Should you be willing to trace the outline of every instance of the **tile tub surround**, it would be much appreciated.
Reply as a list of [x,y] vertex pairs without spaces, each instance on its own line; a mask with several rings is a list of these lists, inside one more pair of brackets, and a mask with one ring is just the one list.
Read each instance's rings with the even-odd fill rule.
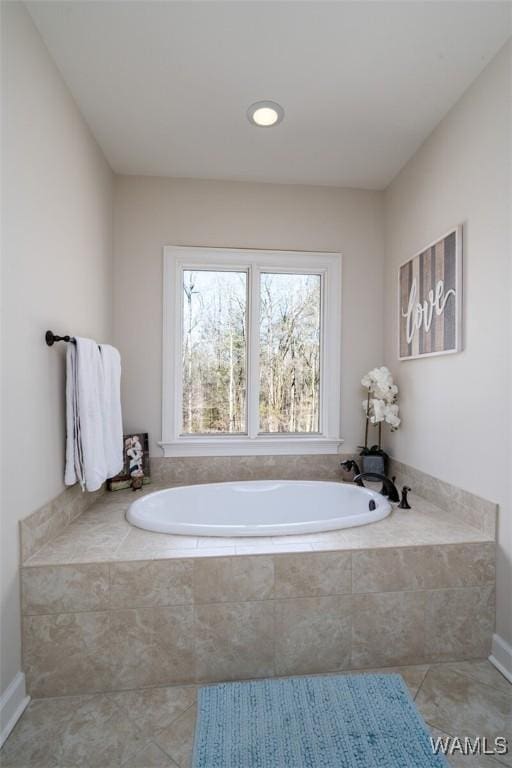
[[[105,494],[91,507],[70,524],[56,537],[25,561],[24,566],[79,563],[103,563],[112,561],[161,560],[171,558],[186,558],[251,554],[366,549],[490,541],[494,538],[414,494],[410,495],[412,510],[401,510],[395,507],[391,515],[385,519],[369,525],[321,533],[272,537],[249,537],[231,538],[182,536],[150,532],[133,527],[125,520],[125,513],[130,503],[140,495],[129,490]],[[157,485],[145,486],[143,493],[150,493],[159,489]]]
[[479,529],[491,538],[495,538],[498,509],[497,504],[438,479],[404,463],[391,458],[388,475],[396,477],[397,486],[407,485],[413,488],[414,492],[418,495],[443,509],[449,510],[451,515]]
[[[345,453],[330,455],[255,456],[151,458],[152,480],[159,485],[187,484],[268,479],[336,480],[350,479],[351,475],[340,470],[340,462],[349,459],[361,460],[357,454]],[[396,477],[397,486],[409,485],[416,495],[449,512],[460,520],[480,529],[492,539],[495,535],[498,504],[470,493],[397,460],[391,458],[388,475]]]
[[194,557],[186,549],[164,559],[35,565],[22,568],[24,667],[31,696],[39,697],[95,693],[155,686],[297,674],[481,658],[489,653],[494,624],[494,543],[486,540],[454,544],[331,550]]
[[72,522],[97,501],[105,493],[105,486],[93,493],[84,493],[78,484],[64,490],[61,494],[31,514],[20,522],[20,535],[21,557],[23,562],[57,536]]
[[[167,555],[167,550],[196,548],[195,540],[189,537],[168,537],[166,543],[155,534],[133,535],[124,542],[126,551],[119,545],[126,539],[127,528],[122,526],[124,515],[105,514],[111,510],[121,511],[121,504],[126,508],[134,497],[131,490],[106,493],[104,488],[94,494],[84,493],[77,484],[20,522],[21,556],[23,562],[40,555],[48,562],[68,562],[78,557],[85,562],[107,559],[119,548],[118,554],[126,559]],[[379,527],[367,537],[366,531],[359,535],[359,529],[337,533],[337,549],[344,542],[347,547],[383,545],[385,537],[395,534],[394,545],[430,543],[435,539],[442,543],[480,539],[475,527],[486,539],[495,539],[497,505],[468,493],[399,462],[391,460],[391,474],[397,475],[397,485],[412,485],[413,512],[400,519],[395,514],[393,524]],[[209,458],[185,457],[173,459],[151,458],[152,483],[138,492],[137,496],[175,485],[237,480],[278,479],[347,480],[352,476],[340,470],[340,461],[354,457],[353,453],[334,455],[213,457]],[[331,544],[330,533],[321,537],[309,537],[308,542],[302,542],[295,537],[287,537],[281,543],[282,548],[305,549]],[[266,549],[270,541],[257,538],[236,541],[237,553],[247,552],[247,548]],[[208,538],[198,545],[206,551],[226,545],[226,540]],[[77,536],[82,521],[89,535]],[[80,519],[92,506],[94,513]],[[96,504],[99,500],[107,505],[108,509]],[[74,543],[78,552],[70,554]]]
[[290,479],[313,480],[339,480],[341,476],[340,464],[343,460],[356,458],[353,453],[341,454],[279,455],[188,457],[162,458],[151,458],[151,471],[154,482],[161,484],[183,484],[206,483],[229,481]]
[[[484,531],[412,494],[412,511],[395,509],[389,517],[371,525],[325,533],[271,538],[220,538],[175,536],[138,530],[125,521],[125,512],[135,495],[129,490],[105,494],[26,561],[22,569],[23,649],[29,692],[39,697],[94,693],[133,688],[267,676],[339,671],[345,669],[480,658],[489,652],[494,623],[495,544]],[[143,494],[159,489],[154,483],[144,488]]]

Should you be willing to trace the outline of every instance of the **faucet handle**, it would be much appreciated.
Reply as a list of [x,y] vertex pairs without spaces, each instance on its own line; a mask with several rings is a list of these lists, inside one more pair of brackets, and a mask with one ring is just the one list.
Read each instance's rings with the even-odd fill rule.
[[398,506],[401,509],[411,509],[411,507],[409,503],[408,502],[408,493],[411,492],[411,488],[407,486],[403,486],[402,491],[402,496],[400,502]]
[[343,470],[348,473],[353,473],[353,476],[356,476],[360,474],[360,470],[358,465],[356,461],[351,459],[343,461],[339,464]]

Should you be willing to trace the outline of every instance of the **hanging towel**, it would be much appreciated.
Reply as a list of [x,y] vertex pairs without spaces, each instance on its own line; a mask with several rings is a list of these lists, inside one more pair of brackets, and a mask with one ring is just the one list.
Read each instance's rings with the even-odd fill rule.
[[74,352],[71,344],[68,350],[67,369],[70,374],[67,384],[67,437],[65,483],[71,485],[78,480],[83,488],[89,491],[98,490],[107,477],[107,465],[105,447],[105,394],[103,365],[100,351],[95,341],[77,337]]
[[71,343],[67,345],[66,364],[66,449],[65,484],[69,486],[73,485],[78,481],[84,489],[84,476],[79,429],[77,390],[77,357],[75,344]]
[[103,402],[103,415],[105,450],[107,478],[113,477],[119,473],[123,467],[123,434],[120,389],[121,371],[121,359],[118,350],[110,345],[102,344],[100,347],[103,370],[104,393]]

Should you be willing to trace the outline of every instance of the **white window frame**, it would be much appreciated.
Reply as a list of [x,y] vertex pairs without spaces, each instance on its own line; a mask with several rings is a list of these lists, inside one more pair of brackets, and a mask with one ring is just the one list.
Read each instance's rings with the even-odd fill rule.
[[[165,457],[188,456],[276,455],[287,454],[338,453],[342,442],[340,419],[341,381],[341,334],[342,258],[340,253],[258,250],[178,246],[165,246],[163,252],[162,439],[159,443]],[[259,327],[259,276],[261,272],[306,273],[321,275],[321,297],[320,410],[320,432],[312,434],[268,433],[259,434],[259,334],[248,331],[247,368],[247,434],[227,434],[197,435],[181,434],[182,374],[181,366],[183,285],[182,271],[189,268],[195,269],[247,271],[248,275],[248,325]]]

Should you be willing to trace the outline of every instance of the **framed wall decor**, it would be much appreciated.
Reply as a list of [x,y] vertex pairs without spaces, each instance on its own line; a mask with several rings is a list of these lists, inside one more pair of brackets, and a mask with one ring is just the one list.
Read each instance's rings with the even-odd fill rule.
[[107,488],[112,491],[125,489],[130,487],[134,489],[140,488],[145,484],[150,483],[149,441],[148,434],[140,432],[136,434],[128,434],[123,436],[124,450],[123,449],[124,463],[124,467],[116,477],[112,478],[107,481]]
[[400,360],[455,353],[462,350],[462,226],[458,226],[426,247],[400,266],[399,271],[399,280],[398,355]]

